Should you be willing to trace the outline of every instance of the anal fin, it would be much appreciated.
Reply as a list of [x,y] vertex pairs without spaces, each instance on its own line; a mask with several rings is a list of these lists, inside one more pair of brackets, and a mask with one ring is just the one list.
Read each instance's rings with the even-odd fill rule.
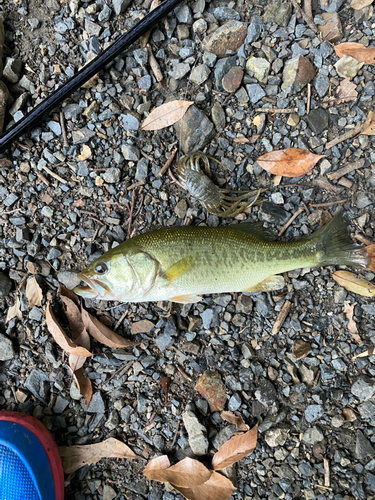
[[285,283],[283,276],[277,275],[271,275],[262,281],[253,286],[241,291],[246,292],[266,292],[278,290],[284,287]]
[[167,269],[163,274],[168,280],[169,284],[181,276],[194,267],[195,263],[195,260],[193,256],[188,256],[178,261]]
[[173,297],[169,299],[169,300],[173,302],[184,303],[194,303],[198,302],[202,300],[202,297],[198,295],[190,294],[185,294],[187,295],[182,295]]

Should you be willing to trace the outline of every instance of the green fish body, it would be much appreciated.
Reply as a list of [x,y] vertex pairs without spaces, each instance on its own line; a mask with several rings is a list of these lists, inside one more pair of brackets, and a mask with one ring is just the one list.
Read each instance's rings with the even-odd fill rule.
[[337,264],[360,265],[365,266],[369,263],[367,253],[348,239],[346,224],[340,213],[325,226],[308,237],[292,242],[279,242],[270,237],[269,231],[252,223],[243,223],[220,227],[182,226],[151,231],[135,237],[114,248],[92,263],[78,275],[87,285],[74,288],[77,294],[85,297],[126,302],[140,302],[166,300],[178,302],[198,302],[203,294],[230,292],[271,291],[284,287],[284,278],[277,274],[304,267],[314,267]]

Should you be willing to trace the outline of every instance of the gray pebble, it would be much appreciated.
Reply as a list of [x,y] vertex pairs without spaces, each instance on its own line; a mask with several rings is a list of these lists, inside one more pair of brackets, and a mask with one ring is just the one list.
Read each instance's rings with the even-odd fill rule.
[[88,413],[93,413],[104,414],[105,412],[105,404],[103,400],[100,392],[98,391],[93,394],[92,398],[88,407],[87,410]]
[[144,75],[139,81],[139,86],[141,89],[148,90],[151,88],[152,84],[152,80],[150,75]]
[[4,273],[0,272],[0,298],[4,298],[4,297],[8,296],[12,288],[12,282]]
[[324,439],[324,437],[321,431],[315,426],[316,427],[309,428],[305,431],[303,435],[302,440],[304,443],[312,446],[320,442]]
[[121,147],[121,151],[123,156],[125,160],[132,161],[138,161],[140,157],[140,151],[138,147],[134,145],[124,144]]
[[248,27],[248,31],[246,41],[247,44],[250,44],[258,40],[262,32],[264,25],[263,19],[260,17],[255,15],[251,19],[251,21]]
[[251,103],[254,104],[261,100],[266,94],[265,92],[259,84],[247,84],[246,87],[249,97]]
[[183,5],[179,7],[176,7],[174,11],[176,16],[179,23],[191,24],[193,21],[193,19],[191,11],[188,5]]
[[53,408],[54,413],[60,414],[63,413],[66,408],[69,404],[69,401],[65,399],[59,395],[58,394],[54,405]]
[[111,167],[105,171],[101,176],[107,183],[112,184],[117,183],[120,181],[121,177],[121,170],[115,167]]
[[50,382],[48,377],[46,373],[39,369],[35,368],[30,373],[27,378],[25,382],[25,388],[31,392],[38,400],[47,405],[47,399],[49,391]]
[[228,405],[228,409],[231,411],[235,411],[239,409],[242,403],[241,398],[237,392],[233,394],[229,400]]
[[63,271],[59,273],[58,274],[58,281],[64,285],[69,289],[73,289],[74,287],[79,285],[80,281],[81,280],[77,277],[77,273],[72,271]]
[[9,57],[5,59],[5,64],[3,70],[3,79],[11,83],[17,83],[20,78],[22,69],[22,60]]
[[133,115],[129,113],[130,114],[122,114],[121,117],[123,124],[124,130],[138,130],[140,125],[140,123],[138,119]]
[[135,178],[138,181],[146,178],[148,174],[148,168],[149,160],[146,158],[141,158],[137,163]]
[[60,136],[62,132],[61,129],[61,127],[59,123],[53,120],[52,120],[48,122],[47,121],[47,125],[50,129],[56,136]]
[[15,354],[13,346],[11,340],[7,337],[1,333],[0,334],[0,361],[5,361],[9,360],[13,358]]
[[363,375],[357,378],[354,382],[351,387],[351,391],[354,396],[358,398],[361,402],[366,401],[373,397],[375,393],[375,383],[373,379],[367,376]]
[[216,19],[220,22],[226,22],[230,20],[240,20],[240,16],[238,12],[233,9],[226,6],[222,6],[215,8],[213,14]]
[[198,456],[207,455],[209,443],[206,436],[206,429],[199,421],[195,414],[191,411],[187,409],[182,415],[183,422],[189,437],[189,444],[194,454]]
[[308,405],[304,413],[306,421],[310,423],[318,419],[323,416],[324,412],[323,406],[319,405]]

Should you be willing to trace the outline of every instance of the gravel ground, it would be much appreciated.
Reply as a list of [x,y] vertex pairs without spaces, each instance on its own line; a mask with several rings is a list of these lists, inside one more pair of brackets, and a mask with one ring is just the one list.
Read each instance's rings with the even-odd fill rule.
[[[374,66],[352,69],[357,98],[346,103],[337,99],[337,89],[343,78],[336,70],[337,57],[331,44],[313,32],[287,3],[275,6],[268,1],[187,1],[152,32],[150,43],[165,80],[158,84],[150,68],[147,50],[137,45],[110,64],[89,88],[75,92],[61,109],[68,141],[64,142],[58,109],[0,158],[0,312],[0,408],[30,413],[46,423],[59,445],[95,443],[108,437],[124,438],[136,453],[147,459],[166,452],[173,461],[192,454],[182,416],[187,406],[207,429],[210,454],[236,431],[193,389],[200,374],[209,369],[220,371],[228,401],[225,408],[240,413],[249,425],[262,422],[257,449],[236,466],[237,491],[232,498],[375,499],[375,356],[352,359],[375,343],[375,307],[373,300],[349,293],[332,280],[333,267],[290,271],[283,292],[208,296],[198,305],[174,305],[168,318],[169,304],[117,304],[85,300],[89,310],[110,325],[123,318],[118,331],[129,338],[132,323],[145,318],[156,325],[150,333],[131,336],[142,344],[126,350],[106,348],[94,342],[94,357],[84,365],[95,392],[87,409],[72,379],[66,360],[48,332],[45,323],[45,300],[51,298],[60,321],[62,308],[57,293],[59,281],[71,288],[77,283],[75,272],[105,251],[134,234],[164,226],[181,225],[187,217],[194,225],[206,222],[211,226],[233,222],[210,215],[160,170],[175,146],[184,151],[201,149],[221,160],[230,171],[218,171],[217,181],[237,189],[266,187],[265,204],[236,219],[259,220],[279,231],[300,206],[307,206],[282,236],[286,241],[313,232],[337,206],[310,206],[340,201],[349,220],[352,236],[361,242],[374,241],[375,137],[362,135],[327,148],[325,144],[365,120],[375,101]],[[4,79],[13,97],[7,122],[18,119],[146,13],[150,2],[120,0],[72,1],[45,0],[0,0],[6,31]],[[159,483],[152,484],[141,474],[146,461],[121,462],[107,459],[66,476],[66,499],[173,499],[182,497]],[[309,174],[297,179],[282,178],[280,185],[254,161],[265,152],[295,146],[327,156]],[[371,6],[355,12],[346,0],[313,2],[315,23],[324,25],[325,10],[338,11],[342,26],[341,40],[373,45],[375,20]],[[138,128],[150,109],[168,100],[186,97],[195,103],[182,125],[147,133]],[[7,311],[15,302],[16,290],[25,276],[28,262],[39,264],[38,280],[44,292],[43,307],[30,307],[23,287],[19,293],[22,316],[5,323]],[[348,330],[343,301],[355,302],[354,317],[362,343],[357,343]],[[327,175],[346,164],[364,159],[363,166],[337,182],[328,181]],[[281,329],[273,336],[271,330],[286,300],[293,306]],[[307,88],[293,73],[299,55],[306,57],[302,73],[311,83],[311,99]],[[171,378],[168,405],[158,380],[162,376]],[[297,108],[293,113],[261,113],[260,108]],[[359,270],[361,275],[372,281],[374,273]],[[214,38],[205,46],[204,39],[213,34]]]

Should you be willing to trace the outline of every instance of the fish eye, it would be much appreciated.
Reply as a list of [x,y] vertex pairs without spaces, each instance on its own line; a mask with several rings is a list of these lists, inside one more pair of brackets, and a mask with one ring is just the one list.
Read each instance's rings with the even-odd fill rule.
[[105,274],[108,270],[108,266],[105,263],[101,262],[96,265],[95,270],[96,273],[101,275]]

